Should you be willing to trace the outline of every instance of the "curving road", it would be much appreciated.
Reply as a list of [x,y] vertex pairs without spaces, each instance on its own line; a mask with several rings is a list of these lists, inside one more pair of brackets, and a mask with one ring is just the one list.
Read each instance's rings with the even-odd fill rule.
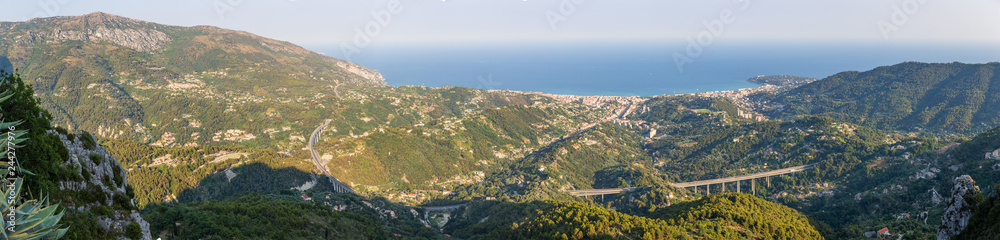
[[314,130],[310,136],[307,148],[311,154],[311,158],[314,164],[320,172],[327,176],[334,188],[334,191],[342,193],[354,193],[353,189],[348,186],[344,184],[334,177],[330,171],[320,162],[320,156],[314,147],[315,143],[318,141],[319,135],[322,131],[331,121],[331,119],[327,119],[324,123]]
[[[681,183],[672,183],[673,186],[684,188],[689,187],[693,187],[730,182],[734,182],[753,179],[786,174],[807,170],[812,168],[815,164],[806,165],[781,169],[765,172],[733,177],[704,180]],[[574,196],[586,196],[612,194],[634,191],[637,188],[614,188],[610,189],[598,189],[576,190],[567,190],[566,192]]]
[[625,192],[632,192],[637,188],[614,188],[612,189],[597,189],[575,190],[566,190],[565,192],[569,193],[574,196],[589,196],[596,195],[615,194]]
[[463,204],[458,204],[445,206],[441,206],[423,207],[423,208],[428,211],[448,211],[457,209],[460,207],[468,205],[470,203],[461,203]]

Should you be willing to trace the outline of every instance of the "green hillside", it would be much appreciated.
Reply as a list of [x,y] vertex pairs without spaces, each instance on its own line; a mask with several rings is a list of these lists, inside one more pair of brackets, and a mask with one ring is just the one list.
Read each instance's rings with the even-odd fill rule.
[[[566,108],[564,103],[551,102],[546,104],[520,105],[490,109],[461,118],[446,118],[414,126],[394,128],[381,128],[371,132],[344,136],[335,122],[324,132],[321,143],[317,147],[324,157],[329,157],[327,165],[336,177],[361,192],[387,194],[420,190],[450,190],[458,186],[483,181],[485,173],[505,166],[536,148],[560,137],[579,122],[589,119],[580,109]],[[310,161],[269,150],[235,145],[223,146],[162,147],[145,145],[130,140],[104,139],[103,143],[129,170],[131,184],[136,187],[137,201],[140,206],[183,199],[182,192],[194,189],[206,178],[220,178],[224,169],[232,167],[237,176],[231,181],[238,185],[243,177],[241,165],[260,164],[272,169],[293,168],[302,173],[319,173]],[[257,171],[250,178],[265,178],[269,185],[262,189],[297,187],[312,179],[308,176],[291,176],[280,174],[267,178]],[[395,199],[404,202],[417,203],[428,199]],[[264,183],[252,181],[256,186]]]
[[666,208],[656,217],[635,216],[584,203],[555,201],[536,201],[516,203],[506,202],[482,202],[471,205],[459,213],[460,217],[447,225],[444,231],[457,237],[473,239],[517,238],[522,239],[740,239],[823,239],[803,215],[792,209],[745,194],[728,193],[716,195]]
[[311,132],[324,121],[331,120],[316,146],[328,167],[339,179],[364,191],[447,190],[459,184],[474,182],[492,167],[502,166],[584,125],[598,121],[626,103],[611,100],[592,105],[535,94],[462,88],[389,87],[377,72],[352,63],[327,57],[295,45],[242,32],[204,26],[188,27],[162,25],[98,12],[81,16],[44,18],[21,22],[0,22],[0,54],[22,73],[37,93],[41,105],[52,113],[52,124],[74,131],[86,130],[107,141],[109,149],[131,170],[141,205],[169,201],[204,178],[235,164],[260,163],[277,168],[295,166],[307,173],[309,154],[304,148]]
[[[29,140],[23,152],[35,160],[24,166],[36,173],[26,184],[31,196],[47,195],[67,211],[64,221],[70,239],[115,238],[150,229],[155,238],[254,239],[344,238],[485,239],[852,239],[884,227],[907,234],[906,239],[933,239],[953,177],[967,173],[986,185],[1000,183],[1000,164],[989,154],[1000,146],[1000,83],[996,74],[999,64],[933,64],[908,62],[861,72],[843,72],[818,81],[790,76],[755,77],[757,82],[804,85],[741,96],[723,94],[646,97],[586,97],[448,87],[387,86],[377,72],[349,62],[326,57],[294,45],[241,32],[204,26],[191,27],[169,26],[101,13],[85,15],[0,23],[0,69],[18,68],[25,80],[9,76],[3,87],[17,91],[16,97],[2,104],[3,116],[21,118]],[[722,193],[738,191],[734,184],[712,185],[712,194],[674,187],[675,183],[744,175],[814,163],[811,170],[756,180],[756,193]],[[990,231],[996,196],[978,202],[971,235]],[[635,187],[634,192],[575,198],[567,190]],[[327,170],[358,193],[331,193],[332,187],[319,172]],[[315,146],[322,170],[315,166],[306,147],[311,133],[326,121]],[[131,226],[112,231],[91,219]],[[771,120],[747,119],[751,111],[765,112]]]
[[[169,132],[175,139],[164,144],[210,143],[214,133],[225,130],[221,124],[260,136],[264,129],[258,129],[253,125],[264,124],[275,126],[305,119],[290,113],[319,114],[322,110],[314,105],[332,103],[318,99],[306,100],[298,97],[334,95],[333,87],[344,84],[339,90],[347,95],[358,89],[383,86],[382,78],[375,72],[353,64],[319,55],[288,43],[259,37],[248,33],[208,27],[183,27],[155,24],[102,13],[95,13],[76,17],[62,17],[35,19],[27,22],[0,22],[0,56],[5,56],[25,75],[43,100],[44,107],[53,111],[54,124],[72,129],[86,130],[105,136],[152,142],[171,138],[162,136]],[[201,138],[190,136],[201,131]],[[276,113],[287,113],[275,118]]]
[[[657,218],[664,219],[669,223],[698,226],[698,229],[712,229],[712,225],[725,225],[738,226],[734,229],[745,231],[748,235],[737,238],[774,239],[823,239],[808,219],[797,211],[788,207],[746,194],[734,193],[724,193],[705,197],[698,200],[663,209],[656,213]],[[710,238],[720,238],[710,234],[701,235]],[[722,236],[721,238],[729,238],[729,236]]]
[[266,195],[251,194],[224,201],[208,201],[182,205],[160,206],[146,213],[150,221],[155,235],[168,238],[193,239],[230,239],[234,238],[241,239],[384,239],[391,236],[385,228],[380,227],[380,220],[371,217],[375,214],[335,211],[323,206],[307,202],[293,195],[270,194]]
[[[138,207],[132,203],[135,193],[133,186],[127,184],[130,179],[119,163],[101,147],[90,133],[84,132],[72,133],[50,126],[51,116],[47,111],[39,107],[38,99],[33,96],[33,91],[18,75],[4,73],[0,78],[0,93],[10,94],[6,101],[0,101],[0,112],[5,122],[20,122],[14,126],[3,128],[25,132],[19,138],[27,140],[17,144],[3,146],[10,152],[3,156],[4,170],[8,169],[9,161],[16,160],[16,164],[11,169],[23,169],[17,173],[20,196],[5,192],[13,206],[18,208],[18,215],[8,217],[28,226],[53,225],[67,229],[62,239],[118,238],[122,237],[137,238],[143,236],[142,224],[146,224],[136,211]],[[49,209],[49,214],[57,217],[40,220],[30,220],[23,213],[27,206],[36,204],[42,206],[59,205]],[[25,236],[9,236],[14,239],[25,239]],[[120,225],[118,229],[110,228],[111,224]],[[5,177],[15,177],[14,171],[9,175]],[[5,134],[5,138],[16,136]],[[103,227],[97,221],[105,222]],[[16,145],[12,150],[7,148]]]
[[[173,148],[169,147],[152,147],[125,140],[104,139],[102,143],[112,155],[119,159],[129,175],[129,184],[134,187],[136,204],[141,208],[154,204],[177,201],[189,202],[196,200],[222,199],[226,196],[234,196],[245,191],[258,190],[286,189],[299,186],[314,179],[309,173],[316,173],[315,166],[301,159],[295,159],[269,151],[239,146],[217,147],[206,146]],[[223,170],[230,169],[238,175],[232,179],[227,179]],[[293,169],[300,174],[275,174],[287,173]]]
[[1000,63],[976,64],[950,63],[946,64],[907,62],[890,66],[879,67],[865,72],[842,72],[784,93],[774,99],[773,103],[780,104],[771,112],[776,116],[787,117],[806,114],[828,116],[838,120],[886,130],[921,131],[961,133],[976,133],[984,131],[1000,124],[1000,73]]
[[292,153],[305,145],[303,138],[325,119],[332,119],[341,135],[358,134],[383,127],[411,126],[444,117],[459,117],[472,110],[515,104],[532,104],[524,95],[456,88],[388,87],[378,72],[344,61],[323,56],[286,42],[261,37],[248,33],[205,26],[187,27],[162,25],[98,12],[81,16],[34,19],[26,22],[0,22],[0,54],[23,74],[42,100],[41,104],[52,113],[54,125],[73,130],[85,130],[104,137],[131,140],[152,145],[171,147],[206,145],[222,146],[236,144]]

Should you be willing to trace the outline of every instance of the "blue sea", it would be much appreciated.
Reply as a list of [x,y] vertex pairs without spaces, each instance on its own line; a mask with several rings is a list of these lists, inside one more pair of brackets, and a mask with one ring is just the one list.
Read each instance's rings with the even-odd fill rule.
[[[483,89],[503,89],[561,94],[616,96],[646,96],[740,89],[758,86],[744,80],[759,75],[792,75],[817,78],[823,78],[842,71],[865,71],[880,66],[891,65],[907,61],[984,63],[1000,61],[1000,45],[942,44],[910,44],[906,45],[879,43],[863,44],[832,43],[828,44],[767,43],[747,44],[719,44],[703,47],[700,54],[687,54],[689,45],[681,42],[649,43],[622,42],[618,43],[582,43],[578,44],[552,43],[424,45],[405,45],[373,44],[347,59],[337,46],[306,47],[335,58],[345,59],[379,71],[391,86],[413,85],[431,87],[459,86]],[[674,56],[682,56],[688,59],[680,69]]]

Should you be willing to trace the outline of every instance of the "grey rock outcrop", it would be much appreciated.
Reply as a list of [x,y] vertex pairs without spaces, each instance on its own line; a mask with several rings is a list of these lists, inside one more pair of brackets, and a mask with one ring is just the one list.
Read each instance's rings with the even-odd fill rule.
[[[69,165],[72,169],[76,169],[78,174],[86,180],[80,181],[62,181],[58,183],[60,190],[68,190],[89,192],[96,196],[104,196],[104,198],[92,203],[79,203],[75,205],[71,203],[65,207],[81,212],[88,211],[95,207],[102,206],[115,206],[115,199],[123,197],[128,198],[126,191],[127,179],[126,170],[122,168],[121,164],[100,145],[96,145],[90,149],[86,148],[80,136],[70,139],[65,135],[61,134],[54,130],[49,130],[49,133],[57,135],[68,151],[69,159],[65,164]],[[136,210],[112,210],[110,216],[99,216],[94,220],[108,232],[125,233],[126,226],[134,222],[140,226],[143,235],[141,239],[146,240],[152,239],[149,228],[149,223],[143,219]],[[134,201],[127,203],[134,205]]]
[[111,217],[98,216],[96,220],[97,224],[108,231],[115,232],[124,233],[128,224],[134,222],[138,223],[143,233],[142,240],[151,240],[150,229],[149,223],[144,220],[137,211],[133,210],[130,212],[117,211],[113,213]]
[[339,67],[350,73],[357,75],[367,80],[367,82],[380,85],[385,85],[385,79],[378,71],[366,68],[360,65],[350,62],[330,58],[328,61],[332,61],[334,63]]
[[[58,17],[32,19],[26,22],[0,23],[0,38],[24,47],[39,43],[60,43],[70,41],[97,42],[106,42],[114,44],[141,52],[152,53],[163,51],[172,40],[170,36],[158,30],[160,25],[150,24],[142,21],[99,12],[89,14],[77,17],[62,16]],[[14,30],[25,27],[32,28],[15,36],[4,36]],[[38,24],[42,25],[55,24],[54,28],[50,30],[43,30],[39,29],[31,24]],[[17,63],[23,63],[24,59],[19,59],[15,56],[10,56]]]
[[[103,41],[108,42],[142,52],[152,53],[161,51],[172,39],[166,34],[161,32],[141,21],[99,12],[84,15],[76,20],[66,24],[62,24],[51,32],[48,38],[49,41],[59,42],[66,41],[82,41],[99,42]],[[73,18],[71,17],[57,17],[60,18]]]
[[57,42],[72,40],[83,41],[93,41],[91,42],[105,41],[136,50],[142,52],[159,52],[171,40],[166,34],[156,30],[148,29],[114,28],[107,28],[102,26],[96,29],[83,31],[78,31],[55,29],[52,33],[52,39]]
[[948,202],[948,206],[942,214],[942,222],[937,235],[938,240],[947,240],[959,234],[968,225],[969,219],[972,215],[972,210],[969,203],[964,198],[970,194],[976,194],[980,193],[979,187],[975,185],[975,181],[968,175],[962,175],[952,180],[955,184],[951,192],[951,198]]

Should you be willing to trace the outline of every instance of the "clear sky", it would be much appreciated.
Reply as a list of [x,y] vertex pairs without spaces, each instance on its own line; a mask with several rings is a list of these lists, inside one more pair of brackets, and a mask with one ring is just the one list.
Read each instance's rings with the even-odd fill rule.
[[326,45],[352,41],[363,35],[371,37],[373,42],[404,42],[449,44],[470,42],[509,41],[657,41],[664,40],[679,41],[713,33],[712,39],[726,39],[732,42],[774,41],[821,42],[825,41],[949,43],[969,42],[1000,43],[1000,0],[734,0],[714,1],[692,0],[470,0],[424,1],[398,0],[398,6],[389,6],[391,0],[292,0],[270,1],[230,0],[123,1],[37,0],[22,1],[0,0],[3,10],[0,21],[21,21],[40,16],[78,15],[99,11],[165,24],[186,26],[209,25],[246,31],[267,37],[289,41],[302,45]]

